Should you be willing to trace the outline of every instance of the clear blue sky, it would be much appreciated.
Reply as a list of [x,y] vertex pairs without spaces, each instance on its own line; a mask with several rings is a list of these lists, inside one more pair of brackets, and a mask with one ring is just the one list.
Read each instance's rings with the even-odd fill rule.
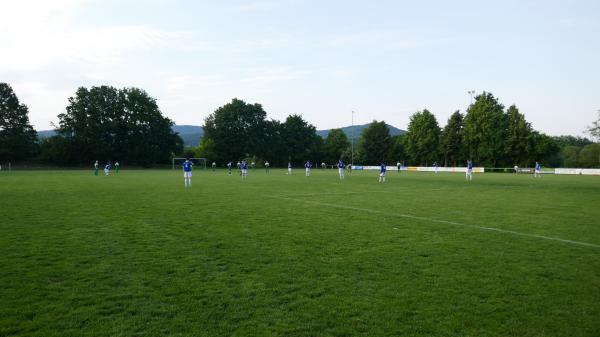
[[41,1],[2,1],[0,13],[0,39],[4,45],[0,54],[0,80],[12,84],[20,99],[30,107],[30,118],[37,129],[46,129],[64,109],[77,87],[103,84],[142,87],[156,98],[163,113],[179,124],[201,125],[208,114],[234,97],[263,104],[270,118],[283,119],[289,114],[297,112],[320,129],[350,125],[351,110],[356,110],[355,123],[383,120],[405,129],[411,114],[424,108],[432,110],[442,126],[453,111],[466,109],[469,102],[468,90],[491,91],[506,105],[516,104],[535,128],[552,135],[565,134],[581,135],[600,109],[600,1],[260,1],[67,0]]

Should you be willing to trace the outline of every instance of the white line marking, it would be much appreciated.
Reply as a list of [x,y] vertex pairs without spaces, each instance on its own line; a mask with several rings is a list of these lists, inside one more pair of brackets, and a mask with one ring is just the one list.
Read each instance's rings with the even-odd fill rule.
[[279,198],[301,197],[311,197],[315,196],[334,195],[340,195],[338,196],[347,195],[359,194],[374,193],[390,193],[387,191],[366,191],[362,192],[342,192],[338,193],[332,192],[307,194],[279,195],[270,196],[270,197]]
[[376,210],[328,203],[284,197],[279,197],[279,198],[297,202],[301,202],[335,208],[352,210],[365,212],[375,214],[379,214],[405,218],[445,224],[478,229],[486,231],[490,231],[526,237],[542,239],[566,243],[596,248],[600,248],[600,245],[584,242],[558,238],[535,234],[531,234],[491,227],[487,227],[456,222],[425,217],[405,214],[385,212]]

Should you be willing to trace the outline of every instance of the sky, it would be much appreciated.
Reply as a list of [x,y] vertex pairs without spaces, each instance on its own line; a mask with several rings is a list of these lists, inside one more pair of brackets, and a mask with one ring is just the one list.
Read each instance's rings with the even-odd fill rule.
[[511,1],[384,1],[218,0],[210,1],[146,0],[0,0],[0,81],[11,85],[21,101],[29,107],[31,122],[37,130],[51,129],[78,88],[105,85],[142,88],[156,99],[163,114],[178,124],[203,125],[205,117],[234,98],[262,104],[269,118],[284,120],[289,114],[299,114],[319,129],[351,125],[353,110],[355,125],[381,120],[405,130],[413,113],[427,108],[436,115],[441,127],[455,110],[465,111],[470,103],[469,90],[492,92],[506,107],[515,104],[534,128],[551,135],[582,135],[600,111],[600,1]]

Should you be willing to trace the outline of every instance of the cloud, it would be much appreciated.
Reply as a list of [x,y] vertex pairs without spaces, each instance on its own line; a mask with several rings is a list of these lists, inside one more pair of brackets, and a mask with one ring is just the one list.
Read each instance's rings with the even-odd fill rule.
[[145,25],[124,25],[92,27],[86,27],[75,24],[75,17],[92,1],[86,0],[67,0],[37,1],[25,0],[23,1],[12,1],[3,5],[0,14],[0,39],[7,46],[0,55],[0,70],[34,71],[59,63],[69,62],[96,65],[115,64],[126,52],[151,48],[165,48],[182,34],[164,31]]

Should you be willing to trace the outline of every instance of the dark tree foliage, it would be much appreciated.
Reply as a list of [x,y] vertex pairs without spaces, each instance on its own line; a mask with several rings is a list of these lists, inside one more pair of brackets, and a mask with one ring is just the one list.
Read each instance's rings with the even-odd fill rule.
[[440,138],[440,151],[444,161],[444,166],[456,166],[465,161],[463,142],[463,130],[464,126],[463,121],[464,117],[459,111],[455,111],[450,117],[446,125],[443,129]]
[[375,120],[366,128],[362,132],[359,142],[359,156],[363,164],[370,165],[376,165],[386,160],[386,156],[388,155],[391,144],[391,138],[388,127],[384,121],[379,122]]
[[317,162],[321,160],[321,148],[323,144],[322,138],[317,135],[315,126],[310,124],[299,115],[289,115],[281,126],[281,137],[283,141],[283,147],[287,158],[295,165],[300,165],[307,160]]
[[240,160],[255,155],[260,157],[264,156],[267,145],[266,136],[268,129],[268,124],[266,120],[266,113],[259,103],[249,104],[239,99],[235,98],[229,103],[219,108],[205,119],[205,124],[204,129],[205,133],[204,137],[211,139],[214,143],[214,152],[216,156],[216,160],[223,162]]
[[386,158],[386,162],[390,165],[394,165],[398,162],[405,163],[407,158],[407,153],[405,147],[406,138],[406,134],[402,134],[398,135],[392,136],[390,141],[391,145],[388,151]]
[[346,135],[342,129],[332,129],[328,134],[324,142],[325,161],[330,164],[335,164],[340,158],[347,162],[350,158],[345,157],[347,150],[351,145]]
[[6,83],[0,83],[0,162],[7,161],[17,161],[29,158],[37,152],[37,134],[30,124],[28,114],[28,109],[26,105],[19,102],[19,100],[10,85]]
[[[102,161],[115,160],[132,164],[145,165],[168,160],[172,154],[181,152],[183,147],[182,140],[170,129],[174,122],[163,116],[154,99],[141,89],[133,88],[118,89],[108,86],[88,88],[80,87],[74,96],[69,98],[69,103],[65,113],[58,115],[59,121],[58,135],[64,139],[51,138],[44,147],[54,149],[52,153],[64,153],[62,159],[68,163],[73,164],[89,163],[98,160]],[[61,146],[66,146],[66,149],[57,149]]]
[[484,92],[476,97],[476,101],[469,107],[464,120],[464,144],[467,151],[466,156],[474,161],[475,165],[494,167],[500,162],[502,162],[505,154],[505,148],[504,148],[507,130],[507,117],[503,110],[504,108],[492,94],[487,92]]
[[505,142],[505,150],[504,156],[506,165],[511,165],[526,166],[536,159],[532,157],[535,149],[532,134],[533,131],[530,124],[525,120],[525,116],[521,114],[514,104],[507,109],[507,132]]
[[406,150],[409,155],[410,163],[418,165],[429,165],[438,160],[438,156],[440,137],[440,130],[436,117],[426,109],[421,112],[417,112],[411,116],[406,135]]

